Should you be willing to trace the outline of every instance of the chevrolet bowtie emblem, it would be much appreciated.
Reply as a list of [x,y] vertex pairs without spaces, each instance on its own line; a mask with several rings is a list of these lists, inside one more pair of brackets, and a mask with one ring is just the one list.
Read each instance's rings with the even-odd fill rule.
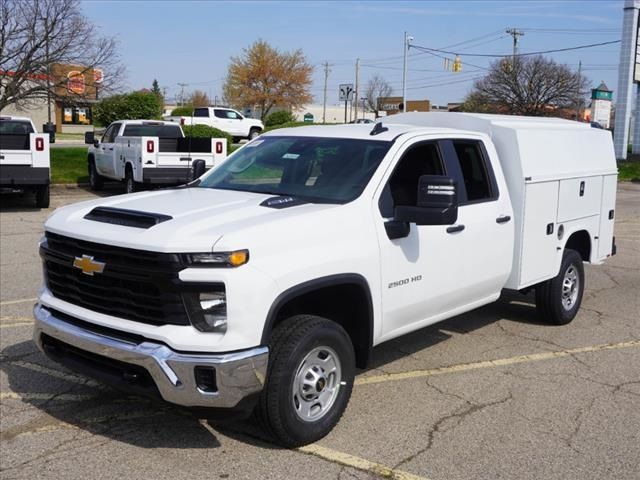
[[96,273],[102,273],[105,267],[105,263],[101,262],[95,261],[93,256],[86,255],[82,255],[82,257],[75,257],[73,264],[73,267],[81,270],[84,274],[92,276]]

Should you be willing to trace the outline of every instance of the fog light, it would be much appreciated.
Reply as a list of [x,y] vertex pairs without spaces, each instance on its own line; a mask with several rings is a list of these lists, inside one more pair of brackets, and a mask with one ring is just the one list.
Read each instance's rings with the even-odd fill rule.
[[197,366],[194,370],[194,374],[197,388],[203,392],[212,393],[217,392],[216,373],[215,368],[209,367]]

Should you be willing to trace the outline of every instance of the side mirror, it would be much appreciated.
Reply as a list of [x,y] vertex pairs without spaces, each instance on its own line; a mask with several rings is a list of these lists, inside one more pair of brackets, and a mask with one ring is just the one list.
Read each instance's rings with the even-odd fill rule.
[[452,178],[443,176],[424,175],[419,178],[417,197],[417,206],[396,206],[395,211],[394,220],[402,222],[413,223],[417,225],[452,225],[457,221],[458,212],[457,184]]
[[94,132],[92,131],[88,131],[84,133],[84,143],[87,144],[93,144],[95,143],[95,139]]
[[206,165],[204,160],[200,159],[195,161],[194,161],[192,166],[193,170],[193,178],[194,180],[202,176],[206,171]]

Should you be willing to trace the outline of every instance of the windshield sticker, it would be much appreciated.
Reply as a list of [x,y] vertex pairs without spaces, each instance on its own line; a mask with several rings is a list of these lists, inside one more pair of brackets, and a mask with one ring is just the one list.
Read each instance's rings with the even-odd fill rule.
[[254,140],[254,141],[248,144],[247,144],[245,148],[253,148],[258,146],[263,143],[264,143],[264,140]]
[[299,158],[300,154],[288,153],[287,153],[282,156],[283,159],[290,159],[294,160],[298,158]]

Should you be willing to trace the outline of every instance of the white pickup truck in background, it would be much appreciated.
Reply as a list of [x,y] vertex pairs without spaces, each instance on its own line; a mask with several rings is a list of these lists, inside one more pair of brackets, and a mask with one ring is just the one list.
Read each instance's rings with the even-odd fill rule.
[[38,134],[33,123],[29,118],[2,116],[0,120],[0,189],[22,190],[35,192],[36,206],[40,208],[48,208],[50,200],[50,155],[49,134]]
[[131,193],[139,189],[140,185],[174,185],[186,183],[226,159],[227,143],[225,138],[197,138],[185,137],[181,127],[175,123],[149,120],[125,120],[114,122],[107,128],[100,140],[94,139],[94,132],[86,132],[84,142],[92,145],[88,150],[88,168],[91,189],[100,190],[105,180],[124,181],[126,192]]
[[540,320],[553,325],[569,324],[579,311],[585,286],[583,263],[600,264],[615,252],[614,228],[617,170],[610,132],[567,120],[454,113],[407,113],[394,116],[374,125],[309,126],[268,132],[234,152],[230,158],[184,188],[99,199],[59,209],[47,220],[40,248],[46,278],[35,308],[34,342],[52,359],[110,382],[181,405],[256,412],[257,418],[278,443],[291,447],[319,440],[339,421],[349,401],[357,367],[364,368],[378,344],[496,301],[504,289],[534,293]]
[[263,123],[259,120],[248,118],[233,109],[220,107],[199,107],[195,108],[192,116],[171,116],[164,118],[168,121],[176,122],[182,125],[205,125],[219,129],[228,133],[234,138],[234,142],[240,139],[247,139],[251,140],[261,134],[264,129]]

